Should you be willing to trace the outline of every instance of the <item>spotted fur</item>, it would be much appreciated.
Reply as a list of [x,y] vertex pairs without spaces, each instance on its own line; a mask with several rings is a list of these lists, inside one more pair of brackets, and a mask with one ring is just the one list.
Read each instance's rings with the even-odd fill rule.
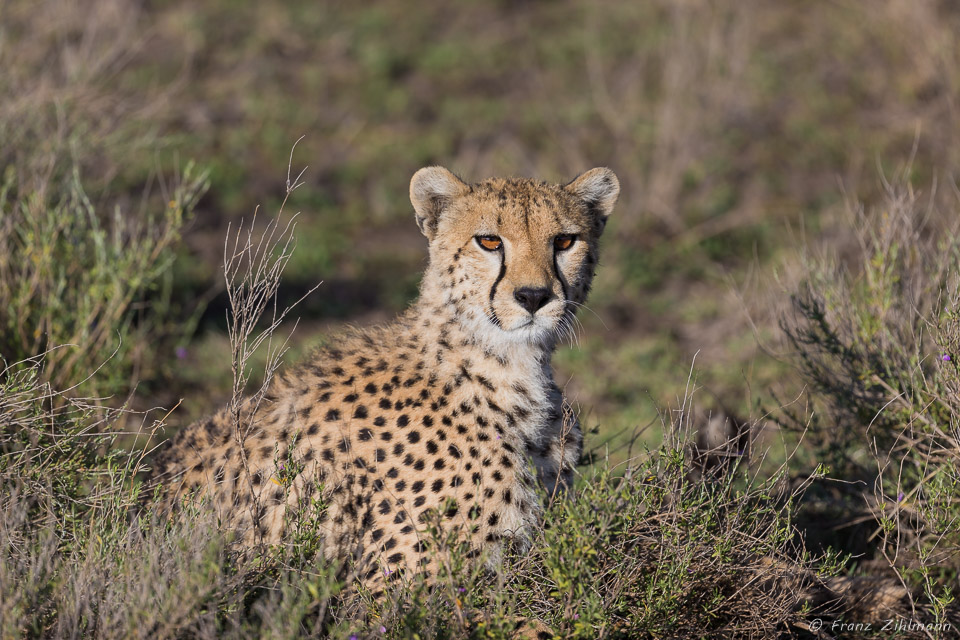
[[[525,179],[491,179],[470,186],[441,167],[427,167],[412,177],[410,192],[418,224],[429,241],[429,260],[418,301],[392,325],[351,333],[276,378],[262,404],[245,408],[251,431],[241,443],[226,409],[183,430],[155,463],[156,477],[165,487],[164,506],[174,508],[189,496],[206,496],[218,510],[221,522],[249,543],[282,541],[294,514],[321,505],[316,517],[329,557],[357,560],[369,584],[411,569],[432,572],[426,528],[432,523],[461,534],[473,552],[496,563],[505,544],[527,546],[541,511],[536,490],[538,480],[549,494],[567,488],[582,447],[582,433],[553,379],[550,356],[587,296],[598,259],[598,240],[619,193],[617,178],[609,169],[593,169],[564,186]],[[480,237],[495,237],[501,242],[496,250],[483,248]],[[568,248],[557,250],[557,236],[574,236]]]

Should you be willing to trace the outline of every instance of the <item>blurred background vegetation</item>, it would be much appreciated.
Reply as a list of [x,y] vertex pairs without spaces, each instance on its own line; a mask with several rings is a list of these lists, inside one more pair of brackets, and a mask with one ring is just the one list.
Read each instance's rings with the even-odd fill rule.
[[[123,371],[136,373],[140,400],[169,407],[186,398],[170,421],[183,424],[222,403],[230,389],[221,264],[226,225],[279,204],[292,143],[303,135],[292,162],[308,171],[286,210],[299,211],[298,248],[286,272],[282,297],[293,301],[320,279],[325,284],[300,307],[293,359],[342,324],[386,321],[415,297],[426,245],[414,226],[405,190],[416,168],[438,162],[471,179],[518,174],[562,182],[593,165],[611,166],[623,182],[622,197],[604,244],[604,259],[578,348],[560,350],[557,376],[602,439],[654,420],[657,406],[677,398],[697,352],[698,380],[732,411],[754,414],[767,386],[791,384],[791,369],[783,365],[776,323],[799,245],[810,240],[843,247],[843,199],[874,203],[886,178],[909,165],[909,179],[927,194],[939,179],[938,197],[951,197],[960,155],[957,99],[960,95],[960,10],[948,2],[901,0],[877,2],[582,2],[574,1],[423,3],[155,1],[41,2],[0,3],[0,165],[6,169],[7,198],[57,199],[75,181],[97,212],[119,212],[130,229],[182,198],[189,207],[174,240],[152,239],[173,253],[170,269],[145,283],[131,307],[162,306],[146,342],[122,347]],[[33,348],[78,341],[69,332],[43,331]],[[97,356],[116,348],[120,334],[103,342]],[[125,396],[130,384],[108,390]]]

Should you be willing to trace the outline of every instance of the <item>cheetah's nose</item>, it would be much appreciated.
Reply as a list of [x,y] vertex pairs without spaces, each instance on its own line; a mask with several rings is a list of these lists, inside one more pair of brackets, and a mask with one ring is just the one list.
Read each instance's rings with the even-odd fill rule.
[[544,288],[538,288],[524,287],[514,291],[514,296],[518,303],[532,314],[534,314],[547,303],[551,295],[550,289]]

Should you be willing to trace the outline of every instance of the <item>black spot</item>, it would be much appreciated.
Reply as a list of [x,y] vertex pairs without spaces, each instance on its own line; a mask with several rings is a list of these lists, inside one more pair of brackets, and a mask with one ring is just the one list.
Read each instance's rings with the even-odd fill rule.
[[424,426],[429,427],[433,426],[434,422],[433,418],[429,415],[424,415],[423,419],[422,417],[422,422]]
[[448,447],[448,451],[451,456],[457,459],[462,458],[462,454],[459,448],[454,444],[450,444]]
[[401,553],[395,553],[388,557],[387,560],[390,563],[395,564],[399,563],[402,559],[403,557]]
[[512,500],[512,494],[511,490],[508,488],[504,490],[503,495],[503,499],[506,504],[510,504]]
[[340,414],[339,410],[335,409],[330,409],[325,416],[325,420],[329,422],[335,421],[340,418]]
[[330,449],[324,449],[322,454],[322,458],[326,461],[331,462],[334,460],[334,456],[332,450]]
[[383,416],[379,416],[374,419],[374,422],[373,422],[375,426],[381,427],[385,425],[385,419]]
[[411,488],[414,493],[419,493],[423,490],[424,486],[424,481],[421,481],[417,480],[419,481],[414,482]]
[[444,483],[442,479],[437,479],[432,482],[431,488],[432,493],[439,493],[443,489]]
[[345,396],[344,399],[345,402],[351,403],[356,401],[358,397],[357,394],[352,393]]
[[429,454],[433,454],[437,453],[438,449],[437,445],[434,441],[430,440],[426,442],[426,449]]
[[367,441],[373,438],[373,432],[368,428],[364,428],[359,431],[358,436],[359,441]]
[[414,507],[418,507],[422,506],[425,502],[426,498],[422,495],[415,498],[414,503]]
[[319,427],[317,423],[312,423],[309,427],[307,431],[307,435],[311,436],[315,435],[318,431]]
[[503,479],[503,475],[498,471],[494,471],[492,475],[493,479],[498,482],[502,481]]
[[499,516],[495,513],[491,513],[487,520],[488,525],[492,527],[497,525],[499,521]]
[[397,513],[393,521],[394,524],[399,524],[405,521],[407,517],[406,511],[401,510],[397,512]]
[[375,451],[375,455],[374,457],[376,462],[383,462],[386,458],[386,453],[384,449],[378,448]]
[[364,392],[368,394],[373,394],[377,393],[378,389],[375,383],[369,382],[364,386]]
[[443,469],[445,467],[445,463],[443,459],[441,458],[437,458],[434,463],[433,467],[437,470]]
[[451,479],[450,486],[453,487],[457,487],[463,484],[463,479],[459,476],[455,476]]
[[412,431],[407,434],[408,441],[412,444],[417,443],[420,439],[420,435],[418,431]]
[[396,443],[393,448],[393,454],[399,456],[399,455],[403,454],[405,448],[403,444],[401,443]]
[[380,502],[378,506],[378,510],[381,515],[385,515],[391,512],[391,506],[390,502],[386,499],[385,499]]
[[404,491],[406,488],[406,482],[403,480],[401,480],[397,482],[395,486],[397,491]]
[[501,465],[504,467],[508,468],[512,468],[513,464],[511,460],[506,456],[502,456],[501,461]]
[[342,452],[347,452],[350,448],[351,443],[348,437],[343,437],[341,441],[338,445],[338,449]]
[[414,465],[414,469],[418,471],[422,471],[424,469],[425,463],[423,459],[418,459]]
[[381,529],[377,529],[372,532],[372,538],[374,542],[379,541],[382,537],[384,535],[384,531]]
[[397,426],[400,427],[404,427],[408,425],[409,424],[409,420],[408,415],[404,414],[400,416],[399,416],[397,420]]
[[387,474],[387,477],[393,479],[398,477],[399,475],[399,471],[394,467],[393,467],[388,470]]
[[392,405],[391,401],[387,398],[383,398],[379,401],[379,405],[378,405],[381,409],[388,410],[392,407]]
[[359,419],[364,419],[368,416],[368,412],[366,407],[362,405],[358,405],[354,410],[353,417]]

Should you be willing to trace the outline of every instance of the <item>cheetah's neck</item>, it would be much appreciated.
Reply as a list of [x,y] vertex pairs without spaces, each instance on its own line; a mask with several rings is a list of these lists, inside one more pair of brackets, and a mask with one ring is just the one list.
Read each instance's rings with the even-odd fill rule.
[[528,416],[514,425],[526,442],[538,440],[541,427],[557,403],[551,360],[554,349],[554,343],[525,342],[502,339],[504,332],[491,325],[485,317],[478,322],[457,313],[458,307],[441,288],[425,278],[420,298],[405,316],[404,321],[413,340],[422,341],[419,349],[428,369],[442,381],[453,380],[467,392],[474,389],[483,396],[495,398],[496,402],[505,408],[519,409],[519,414]]

